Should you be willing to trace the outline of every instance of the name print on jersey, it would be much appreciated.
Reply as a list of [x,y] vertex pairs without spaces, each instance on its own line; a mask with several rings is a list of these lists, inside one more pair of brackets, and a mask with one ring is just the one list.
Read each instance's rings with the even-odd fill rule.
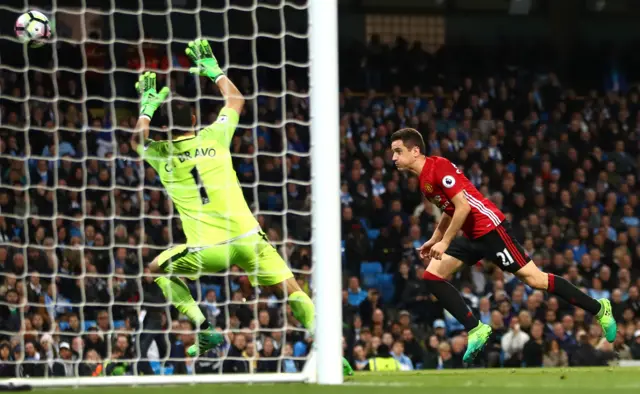
[[214,148],[196,148],[193,153],[193,158],[192,153],[188,151],[178,155],[178,160],[182,163],[188,160],[194,159],[200,157],[216,157],[216,152]]

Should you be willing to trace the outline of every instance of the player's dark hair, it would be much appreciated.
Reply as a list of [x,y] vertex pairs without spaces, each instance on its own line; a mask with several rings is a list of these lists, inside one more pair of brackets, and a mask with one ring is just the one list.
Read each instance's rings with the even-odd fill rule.
[[412,149],[412,148],[417,146],[419,149],[421,154],[426,154],[425,142],[420,132],[415,129],[411,128],[404,128],[394,132],[391,136],[391,142],[401,140],[408,149]]
[[171,101],[171,119],[172,121],[170,126],[171,130],[173,136],[180,136],[189,132],[189,131],[193,130],[191,106],[187,101],[175,99]]

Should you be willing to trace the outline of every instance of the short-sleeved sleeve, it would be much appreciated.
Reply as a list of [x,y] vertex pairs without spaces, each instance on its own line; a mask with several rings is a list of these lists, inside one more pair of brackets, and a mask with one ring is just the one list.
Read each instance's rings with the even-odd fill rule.
[[234,133],[239,121],[239,114],[233,109],[225,106],[220,112],[215,122],[209,126],[201,130],[200,135],[206,139],[216,140],[223,146],[228,147],[233,137]]
[[143,144],[138,144],[136,151],[140,157],[144,159],[148,163],[156,170],[159,162],[161,158],[156,146],[158,144],[154,140],[150,139],[146,139]]
[[457,194],[464,189],[464,174],[452,163],[446,159],[441,159],[437,161],[435,171],[436,180],[447,198],[452,199]]

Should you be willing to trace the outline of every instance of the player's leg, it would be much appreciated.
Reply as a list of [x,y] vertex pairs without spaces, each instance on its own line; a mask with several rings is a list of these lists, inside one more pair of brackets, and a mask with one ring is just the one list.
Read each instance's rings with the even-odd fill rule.
[[[155,279],[167,300],[175,306],[178,311],[187,316],[194,325],[200,328],[197,338],[197,344],[192,346],[187,350],[190,356],[202,354],[224,342],[224,336],[215,330],[215,326],[208,322],[186,284],[177,275],[183,275],[189,277],[198,277],[203,271],[203,261],[212,259],[225,252],[224,248],[217,248],[200,249],[190,252],[186,245],[181,245],[167,250],[156,257],[149,267],[152,274],[166,274]],[[216,273],[226,267],[222,264],[218,264]]]
[[584,293],[578,288],[562,277],[542,272],[533,261],[529,261],[526,265],[518,270],[515,274],[519,279],[533,288],[546,291],[563,299],[573,305],[581,308],[589,312],[594,315],[602,327],[608,342],[613,343],[616,337],[617,329],[617,325],[612,313],[610,301],[605,298],[597,300]]
[[544,290],[561,298],[573,305],[582,308],[595,316],[603,328],[606,338],[610,343],[615,340],[617,329],[616,322],[612,315],[610,302],[606,299],[597,300],[586,294],[562,277],[542,272],[529,257],[521,245],[512,234],[508,226],[500,225],[495,232],[500,237],[502,250],[497,250],[494,257],[500,267],[515,274],[520,280],[535,289]]
[[270,245],[264,233],[261,232],[234,243],[234,262],[249,274],[249,279],[253,287],[260,285],[273,291],[279,298],[283,298],[285,293],[295,318],[308,330],[313,333],[315,326],[314,320],[315,312],[314,304],[306,293],[301,290],[291,271],[274,247]]
[[464,362],[470,363],[484,347],[491,333],[491,327],[482,323],[475,317],[459,291],[447,280],[466,264],[471,265],[476,263],[481,257],[472,241],[459,237],[454,240],[440,260],[431,259],[423,278],[427,283],[427,287],[432,294],[437,297],[442,306],[462,324],[468,332],[468,346],[463,358]]
[[[282,258],[269,242],[265,234],[261,232],[256,235],[253,251],[247,251],[255,253],[255,259],[244,259],[241,268],[248,272],[254,272],[249,277],[253,286],[259,285],[274,292],[278,298],[282,298],[286,295],[294,317],[313,335],[315,331],[315,307],[310,297],[300,288],[291,271]],[[353,375],[353,370],[348,361],[343,357],[343,373],[348,376]]]
[[[278,298],[282,298],[286,293],[288,296],[288,302],[291,307],[294,317],[313,335],[315,332],[315,307],[312,301],[308,295],[302,291],[294,277],[290,277],[275,284],[270,286],[266,285],[262,287],[268,288],[274,292]],[[343,367],[343,374],[349,376],[353,375],[354,371],[347,359],[343,357],[342,361]],[[267,264],[274,266],[274,263],[281,264],[275,261],[276,256],[273,256],[272,264]],[[278,260],[285,264],[279,255],[275,251]],[[272,280],[279,280],[275,278]],[[271,280],[266,281],[270,282]]]
[[[172,267],[174,263],[184,258],[188,253],[188,249],[186,245],[180,245],[164,251],[158,256],[153,261],[149,266],[151,274],[168,274],[156,277],[155,281],[162,291],[167,301],[174,305],[178,311],[188,317],[197,327],[201,327],[206,322],[206,318],[198,306],[186,284],[179,277],[171,275],[178,272],[173,272]],[[191,275],[196,272],[190,272]]]
[[427,289],[437,298],[444,308],[450,313],[469,331],[478,326],[479,320],[475,317],[462,296],[459,290],[452,285],[449,280],[456,272],[462,268],[467,261],[476,261],[470,241],[465,238],[456,238],[449,247],[441,260],[431,259],[422,278],[427,282]]
[[[309,296],[301,289],[294,277],[290,277],[280,281],[273,285],[261,284],[262,287],[271,290],[277,297],[281,299],[287,296],[287,300],[294,316],[306,329],[312,333],[315,331],[315,308],[313,303]],[[283,260],[279,256],[263,256],[265,262],[270,266],[274,266],[274,263],[279,264],[276,259]],[[280,280],[275,277],[274,280]]]

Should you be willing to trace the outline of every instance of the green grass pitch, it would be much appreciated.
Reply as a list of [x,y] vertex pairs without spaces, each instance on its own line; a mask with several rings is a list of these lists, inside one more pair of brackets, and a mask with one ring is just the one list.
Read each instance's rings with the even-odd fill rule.
[[344,386],[332,387],[304,384],[236,384],[214,385],[128,387],[100,387],[68,389],[41,389],[35,390],[39,394],[61,392],[72,394],[197,394],[205,393],[242,394],[383,394],[399,394],[430,393],[445,394],[462,393],[485,394],[564,394],[568,393],[585,394],[601,394],[610,391],[617,394],[640,393],[640,368],[568,368],[564,369],[487,369],[444,371],[425,371],[394,373],[362,373],[346,379]]

